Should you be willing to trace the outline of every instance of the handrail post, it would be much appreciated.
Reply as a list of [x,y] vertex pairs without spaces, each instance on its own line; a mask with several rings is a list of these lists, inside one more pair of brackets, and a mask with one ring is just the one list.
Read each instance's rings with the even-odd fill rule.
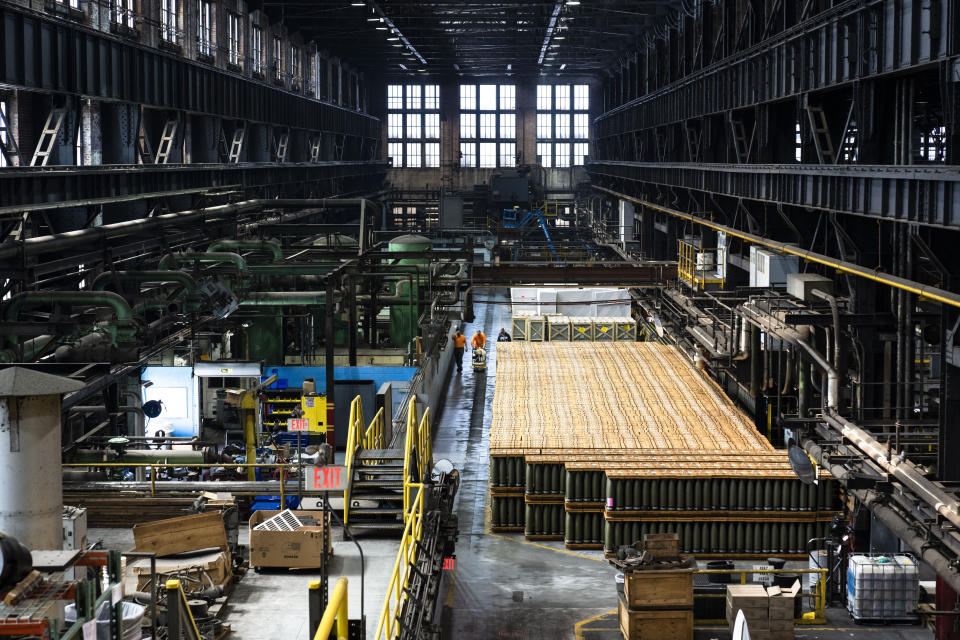
[[320,580],[313,580],[309,582],[308,589],[308,637],[313,638],[317,631],[324,612],[324,604],[322,601],[322,584]]

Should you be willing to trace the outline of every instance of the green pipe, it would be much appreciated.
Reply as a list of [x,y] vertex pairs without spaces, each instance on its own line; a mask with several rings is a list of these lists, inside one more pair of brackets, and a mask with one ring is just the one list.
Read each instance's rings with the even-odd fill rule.
[[168,461],[187,464],[192,463],[201,464],[205,462],[203,451],[188,450],[138,449],[128,450],[119,456],[113,449],[77,449],[70,457],[70,462],[74,463],[89,464],[94,467],[97,463],[115,462],[142,463],[163,463]]
[[196,281],[190,274],[180,271],[156,271],[105,271],[95,278],[91,286],[93,291],[103,291],[108,283],[113,282],[142,284],[143,283],[155,283],[159,284],[173,282],[180,284],[191,294],[195,293],[198,288]]
[[324,305],[326,301],[326,292],[269,291],[271,292],[248,292],[240,302],[241,306],[314,306]]
[[194,253],[173,253],[164,255],[158,264],[158,270],[162,271],[170,268],[171,262],[179,264],[189,264],[194,262],[207,263],[230,263],[236,266],[239,271],[244,272],[248,271],[245,259],[237,253],[223,252],[207,252],[205,253],[198,252]]
[[[108,307],[112,309],[115,317],[116,325],[131,325],[133,318],[132,310],[124,298],[115,293],[109,292],[79,291],[55,291],[53,292],[26,292],[15,295],[7,302],[5,317],[8,322],[16,322],[23,308],[43,304],[64,304],[79,305],[87,307]],[[107,327],[116,342],[118,330],[116,326]],[[10,334],[7,339],[15,346],[18,342],[17,336]],[[124,333],[131,333],[133,328],[128,328]]]
[[222,239],[213,243],[208,247],[207,252],[212,253],[240,250],[256,250],[268,252],[272,254],[274,262],[281,262],[284,258],[281,246],[276,240],[250,240]]

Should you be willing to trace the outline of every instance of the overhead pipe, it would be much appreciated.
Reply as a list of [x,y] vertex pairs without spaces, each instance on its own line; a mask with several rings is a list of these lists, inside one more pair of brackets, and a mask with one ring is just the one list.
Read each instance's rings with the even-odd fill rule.
[[[307,292],[287,291],[279,292],[272,291],[268,292],[247,292],[240,302],[241,306],[298,306],[325,305],[327,295],[325,291],[315,292]],[[334,301],[339,300],[343,297],[341,291],[335,291]]]
[[[847,488],[846,491],[851,494],[882,522],[922,560],[928,564],[955,590],[960,591],[960,574],[957,569],[955,557],[948,556],[927,538],[917,532],[915,522],[910,521],[886,503],[886,499],[882,493],[868,490]],[[803,442],[803,448],[821,465],[843,484],[846,479],[847,470],[844,466],[832,463],[829,456],[820,445],[811,440]]]
[[187,252],[185,253],[170,253],[163,256],[158,264],[158,270],[166,270],[170,268],[171,262],[182,264],[187,264],[195,262],[206,263],[233,264],[240,272],[247,272],[247,265],[245,259],[237,253],[225,252]]
[[216,253],[233,251],[238,250],[254,250],[268,252],[272,254],[274,262],[281,262],[284,258],[282,249],[280,243],[275,240],[250,240],[228,239],[221,239],[211,244],[207,249],[207,253]]
[[[114,292],[96,291],[55,291],[51,292],[25,292],[14,295],[6,304],[5,317],[8,322],[16,322],[24,307],[42,304],[70,304],[75,306],[94,307],[109,307],[113,312],[116,324],[128,327],[132,326],[133,316],[132,310],[124,298]],[[117,327],[108,328],[115,343],[117,336]],[[15,347],[17,343],[17,335],[11,334],[7,338]]]
[[179,283],[190,294],[196,293],[198,286],[195,280],[189,273],[172,270],[149,270],[145,271],[105,271],[97,276],[91,284],[91,289],[95,291],[103,291],[110,282],[143,284],[148,283],[161,284],[171,282]]
[[876,440],[870,433],[839,415],[834,411],[828,411],[822,416],[825,422],[839,431],[842,436],[852,442],[856,448],[866,454],[886,472],[895,477],[920,498],[955,526],[960,528],[960,504],[955,496],[947,492],[940,486],[924,477],[924,471],[896,451],[888,458],[888,448]]
[[697,216],[628,196],[604,187],[594,186],[594,188],[651,209],[719,231],[750,243],[768,247],[787,254],[797,256],[805,260],[832,268],[840,272],[860,277],[951,306],[960,308],[960,294],[896,276],[874,269],[867,268],[845,260],[839,260],[823,254],[799,248],[793,245],[768,239],[758,235],[741,231],[729,226],[716,223]]
[[58,251],[78,246],[88,246],[95,241],[135,234],[173,224],[189,223],[197,221],[206,222],[238,214],[256,211],[262,208],[262,203],[273,201],[249,200],[231,204],[221,205],[195,210],[189,210],[77,230],[27,239],[21,242],[9,242],[0,247],[0,260],[14,258],[21,254],[27,256],[54,251]]

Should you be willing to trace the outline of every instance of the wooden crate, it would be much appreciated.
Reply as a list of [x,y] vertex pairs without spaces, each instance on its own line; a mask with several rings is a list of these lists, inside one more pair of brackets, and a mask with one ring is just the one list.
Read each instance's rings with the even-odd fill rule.
[[613,341],[615,338],[615,331],[616,323],[614,319],[610,318],[595,318],[593,323],[594,325],[594,340],[602,342],[605,341]]
[[675,533],[661,533],[659,534],[644,534],[643,539],[643,550],[648,552],[656,559],[670,560],[679,556],[679,536]]
[[594,341],[594,329],[593,318],[583,317],[571,317],[571,341]]
[[660,570],[654,569],[625,573],[624,592],[628,609],[646,608],[651,609],[678,608],[693,608],[693,568]]
[[637,322],[631,319],[618,319],[615,323],[615,334],[614,339],[617,341],[622,341],[635,342],[637,339]]
[[558,341],[567,342],[571,340],[571,325],[568,317],[562,316],[547,317],[548,337],[548,341]]
[[514,315],[511,320],[511,337],[513,341],[526,341],[528,338],[528,326],[529,316],[518,316]]
[[540,316],[528,318],[527,339],[529,341],[541,342],[546,340],[546,323],[544,318]]
[[693,613],[692,609],[682,610],[630,610],[626,605],[624,598],[622,594],[618,600],[619,621],[621,631],[625,640],[690,640],[694,637],[693,622]]

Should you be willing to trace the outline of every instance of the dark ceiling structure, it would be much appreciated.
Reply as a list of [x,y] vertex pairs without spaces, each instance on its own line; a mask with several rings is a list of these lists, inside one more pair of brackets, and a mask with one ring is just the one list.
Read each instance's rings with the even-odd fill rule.
[[594,75],[615,65],[617,58],[636,47],[637,40],[652,32],[650,28],[674,22],[679,10],[696,0],[549,0],[498,1],[480,0],[286,0],[262,5],[273,20],[281,19],[293,30],[299,29],[306,38],[316,40],[321,46],[350,60],[368,73],[387,76],[412,74],[485,76]]

